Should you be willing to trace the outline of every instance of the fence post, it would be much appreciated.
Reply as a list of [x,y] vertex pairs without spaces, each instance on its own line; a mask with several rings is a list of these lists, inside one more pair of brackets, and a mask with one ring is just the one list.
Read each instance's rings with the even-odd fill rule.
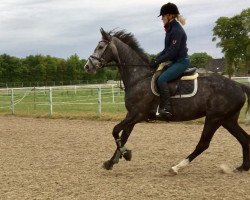
[[102,116],[101,115],[101,86],[99,86],[98,89],[98,117]]
[[33,94],[34,100],[34,110],[36,110],[36,87],[35,86],[33,90],[34,92],[34,96]]
[[112,102],[115,103],[114,88],[114,85],[112,85]]
[[53,113],[53,108],[52,95],[52,87],[50,87],[49,90],[49,111],[51,117]]
[[9,95],[9,91],[8,84],[6,84],[7,94],[8,95]]
[[12,87],[11,92],[11,107],[12,113],[14,116],[14,90]]

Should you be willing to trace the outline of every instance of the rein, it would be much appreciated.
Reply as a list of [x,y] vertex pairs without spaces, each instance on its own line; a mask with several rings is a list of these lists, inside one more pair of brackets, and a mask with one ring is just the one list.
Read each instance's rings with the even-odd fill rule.
[[[122,66],[129,67],[138,67],[136,66],[140,67],[144,67],[147,65],[138,64],[134,65],[136,64],[128,64],[122,63]],[[102,66],[118,66],[118,64],[105,64]]]
[[[145,63],[144,65],[142,64],[129,64],[129,65],[125,63],[121,63],[121,62],[118,52],[117,48],[113,42],[112,43],[112,39],[111,42],[106,46],[110,45],[111,47],[111,49],[113,53],[117,59],[118,61],[118,65],[116,64],[110,64],[112,65],[105,64],[107,67],[107,65],[110,66],[117,66],[119,67],[120,65],[120,70],[124,71],[123,70],[123,67],[145,67]],[[131,83],[126,87],[130,87],[137,84],[142,81],[143,81],[148,78],[151,77],[152,77],[153,73],[151,73],[147,75],[138,80],[134,81],[136,82]],[[126,90],[125,86],[123,89],[121,82],[121,76],[120,78],[120,84],[119,88],[123,90]]]
[[[141,79],[135,81],[130,84],[126,87],[130,87],[137,84],[142,81],[144,81],[144,80],[149,78],[153,76],[154,72],[152,70],[151,73],[146,75],[142,77],[141,78]],[[145,67],[145,65],[139,64],[141,65],[137,64],[139,65],[125,65],[125,63],[121,66],[130,67]],[[119,87],[120,89],[125,90],[126,88],[122,86],[121,82],[121,80],[122,82],[121,77],[119,77],[119,83],[120,81]],[[104,66],[119,66],[116,64],[107,64]],[[118,78],[119,71],[117,72],[117,76]]]
[[[121,71],[123,71],[123,67],[144,67],[148,65],[142,64],[129,64],[129,65],[125,63],[121,63],[120,57],[116,46],[113,41],[111,41],[103,40],[98,43],[103,42],[104,42],[107,44],[104,49],[100,57],[98,57],[93,55],[92,54],[88,60],[93,66],[93,62],[92,59],[98,60],[101,64],[99,67],[99,68],[107,66],[117,66],[119,67]],[[108,46],[110,46],[111,49],[118,62],[118,64],[110,64],[106,63],[105,59],[102,58]],[[140,82],[145,80],[153,76],[153,72],[151,70],[151,73],[146,75],[140,79],[135,81],[128,86],[126,87],[130,87],[139,83]],[[119,88],[123,90],[127,89],[124,87],[123,89],[121,82],[121,76],[120,78],[120,84]]]

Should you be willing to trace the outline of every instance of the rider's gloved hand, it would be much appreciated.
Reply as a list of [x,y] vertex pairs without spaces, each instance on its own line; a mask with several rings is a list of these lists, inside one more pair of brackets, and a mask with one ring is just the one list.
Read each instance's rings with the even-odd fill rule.
[[157,61],[153,59],[150,63],[150,68],[155,69],[157,68],[158,64],[158,62]]

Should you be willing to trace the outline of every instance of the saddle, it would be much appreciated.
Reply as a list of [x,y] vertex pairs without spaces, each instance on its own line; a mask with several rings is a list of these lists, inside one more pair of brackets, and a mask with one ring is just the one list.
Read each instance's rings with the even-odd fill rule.
[[[196,72],[196,68],[188,68],[181,76],[174,80],[168,83],[168,87],[169,87],[171,98],[183,98],[190,97],[194,96],[197,92],[198,88],[198,84],[197,77],[200,75]],[[154,95],[155,94],[156,96],[160,96],[159,91],[158,93],[157,80],[158,78],[164,70],[164,68],[170,64],[171,63],[161,63],[154,74],[151,81],[151,89]]]

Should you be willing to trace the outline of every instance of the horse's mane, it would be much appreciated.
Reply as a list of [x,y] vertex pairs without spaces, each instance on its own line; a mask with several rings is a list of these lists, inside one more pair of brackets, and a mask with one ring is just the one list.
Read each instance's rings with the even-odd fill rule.
[[120,31],[115,31],[117,32],[111,31],[110,34],[115,37],[116,37],[133,49],[144,61],[148,63],[149,61],[148,57],[144,50],[140,47],[139,43],[132,33],[126,33],[125,29]]

